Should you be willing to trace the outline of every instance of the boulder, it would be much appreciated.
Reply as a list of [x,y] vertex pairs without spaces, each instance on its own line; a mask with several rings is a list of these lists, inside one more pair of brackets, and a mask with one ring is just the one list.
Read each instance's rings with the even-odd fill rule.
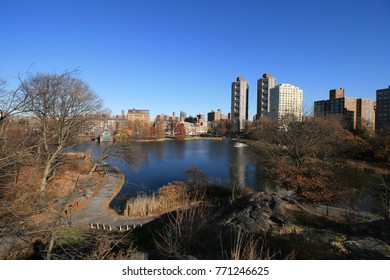
[[296,206],[298,204],[294,199],[280,197],[273,193],[268,193],[260,192],[251,195],[241,200],[236,201],[231,207],[221,223],[225,226],[237,226],[246,230],[249,232],[265,232],[272,229],[295,223],[296,222],[294,217],[293,212],[304,212],[301,208]]
[[390,259],[390,246],[385,242],[379,239],[371,237],[367,237],[363,238],[358,236],[353,236],[350,240],[346,240],[343,244],[345,248],[349,251],[349,257],[353,259]]

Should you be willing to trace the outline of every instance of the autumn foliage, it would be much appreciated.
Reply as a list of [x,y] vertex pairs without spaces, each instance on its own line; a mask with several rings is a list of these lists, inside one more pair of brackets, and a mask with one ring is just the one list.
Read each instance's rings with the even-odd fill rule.
[[174,130],[175,139],[178,140],[182,140],[186,137],[186,133],[185,129],[184,124],[180,123],[178,124],[177,124]]
[[337,202],[343,199],[347,200],[345,195],[350,189],[347,182],[333,169],[335,168],[323,162],[311,159],[310,162],[301,166],[289,165],[287,160],[274,162],[273,166],[268,168],[282,187],[289,190],[292,190],[296,199],[300,202],[306,204],[311,204],[316,205],[322,202]]
[[343,128],[342,124],[338,118],[313,117],[301,122],[290,122],[287,129],[277,130],[275,124],[271,119],[265,118],[256,122],[252,128],[251,135],[254,140],[252,144],[260,153],[268,174],[280,187],[293,191],[295,197],[301,202],[315,205],[321,202],[336,202],[344,198],[344,194],[352,188],[344,178],[338,175],[338,166],[346,157],[351,156],[357,151],[361,152],[368,148],[363,140],[355,136],[349,131]]

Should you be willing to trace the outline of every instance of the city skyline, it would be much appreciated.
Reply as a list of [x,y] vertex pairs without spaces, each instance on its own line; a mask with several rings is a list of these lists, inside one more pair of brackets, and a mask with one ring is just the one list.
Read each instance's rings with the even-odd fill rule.
[[256,115],[257,99],[256,81],[265,73],[272,73],[280,81],[293,84],[304,90],[304,106],[311,107],[316,100],[326,99],[330,88],[346,87],[350,97],[375,99],[376,90],[390,85],[388,67],[390,59],[387,48],[390,42],[387,32],[389,28],[390,3],[384,0],[364,1],[310,1],[306,0],[290,1],[201,1],[119,1],[72,1],[56,2],[44,0],[30,1],[10,1],[0,0],[0,37],[4,43],[0,47],[0,77],[8,79],[11,86],[16,84],[18,73],[31,72],[62,72],[69,69],[80,70],[80,75],[103,100],[113,114],[119,114],[121,109],[136,108],[150,109],[150,116],[182,110],[193,116],[219,108],[224,112],[230,112],[230,101],[231,81],[238,76],[243,76],[249,82],[249,121]]

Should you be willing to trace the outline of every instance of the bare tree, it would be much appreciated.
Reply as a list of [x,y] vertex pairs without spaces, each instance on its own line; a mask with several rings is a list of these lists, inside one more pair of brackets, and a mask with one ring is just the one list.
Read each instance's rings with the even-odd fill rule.
[[38,155],[43,164],[43,172],[40,187],[41,192],[45,191],[47,186],[48,180],[57,164],[62,154],[73,142],[83,124],[88,120],[88,116],[92,116],[102,109],[102,101],[89,87],[85,82],[75,76],[75,72],[66,72],[63,74],[37,74],[29,77],[26,81],[22,83],[22,88],[25,94],[29,97],[28,103],[28,109],[33,116],[40,139],[40,143]]
[[100,164],[101,164],[107,159],[115,156],[116,155],[115,144],[117,143],[111,143],[109,144],[104,146],[104,148],[100,149],[98,153],[97,152],[97,157],[92,160],[93,161],[93,165],[89,172],[89,176],[90,176],[96,171]]
[[271,143],[276,139],[277,129],[277,122],[271,118],[267,116],[262,116],[257,120],[253,123],[249,133],[249,138],[263,143]]
[[18,87],[15,89],[9,89],[6,80],[0,78],[0,179],[2,180],[6,177],[7,185],[12,177],[17,177],[17,170],[22,163],[26,163],[29,161],[29,157],[31,150],[36,144],[36,139],[33,138],[34,134],[31,128],[31,124],[28,119],[24,118],[22,114],[26,112],[26,106],[29,100],[29,96]]
[[353,138],[352,134],[347,130],[343,129],[340,122],[334,118],[314,117],[302,122],[293,122],[289,123],[288,129],[279,131],[278,143],[282,146],[284,150],[293,160],[296,166],[301,166],[307,157],[314,157],[323,158],[336,155],[346,149],[349,141],[348,140]]
[[302,122],[290,120],[287,127],[276,129],[274,123],[270,120],[261,120],[252,127],[252,138],[256,139],[252,145],[261,152],[261,157],[270,177],[274,179],[282,187],[294,191],[296,198],[302,202],[313,204],[317,204],[324,201],[334,201],[341,199],[347,189],[348,182],[336,173],[334,166],[334,161],[343,158],[352,150],[363,144],[347,130],[343,128],[341,123],[338,119],[323,117],[314,117],[306,119]]
[[[20,113],[25,112],[27,108],[26,104],[30,100],[28,94],[19,87],[15,89],[7,89],[7,80],[0,78],[0,124],[7,118],[16,114]],[[19,79],[23,79],[20,76]]]

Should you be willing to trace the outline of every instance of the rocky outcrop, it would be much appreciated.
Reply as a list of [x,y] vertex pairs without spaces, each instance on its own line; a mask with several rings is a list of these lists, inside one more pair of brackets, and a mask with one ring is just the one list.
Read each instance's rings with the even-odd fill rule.
[[379,220],[372,222],[362,221],[357,214],[355,222],[350,220],[350,215],[343,217],[344,211],[339,211],[340,217],[324,215],[323,211],[317,211],[311,207],[304,207],[290,197],[279,196],[273,193],[266,193],[260,192],[241,199],[224,208],[223,212],[219,218],[219,225],[223,227],[239,228],[251,234],[266,234],[268,238],[278,240],[274,243],[283,241],[287,243],[296,242],[297,246],[302,246],[301,251],[309,250],[315,247],[322,251],[320,254],[311,256],[308,258],[353,259],[390,259],[390,221]]
[[354,259],[390,259],[390,246],[385,242],[379,239],[371,237],[352,236],[348,241],[343,242],[344,247],[349,251],[348,254]]
[[299,205],[295,200],[287,197],[280,197],[274,194],[269,194],[262,192],[247,197],[235,202],[226,216],[221,222],[222,225],[229,226],[237,226],[246,230],[249,232],[263,232],[289,225],[296,224],[297,222],[296,216],[300,213],[309,213],[303,206]]

